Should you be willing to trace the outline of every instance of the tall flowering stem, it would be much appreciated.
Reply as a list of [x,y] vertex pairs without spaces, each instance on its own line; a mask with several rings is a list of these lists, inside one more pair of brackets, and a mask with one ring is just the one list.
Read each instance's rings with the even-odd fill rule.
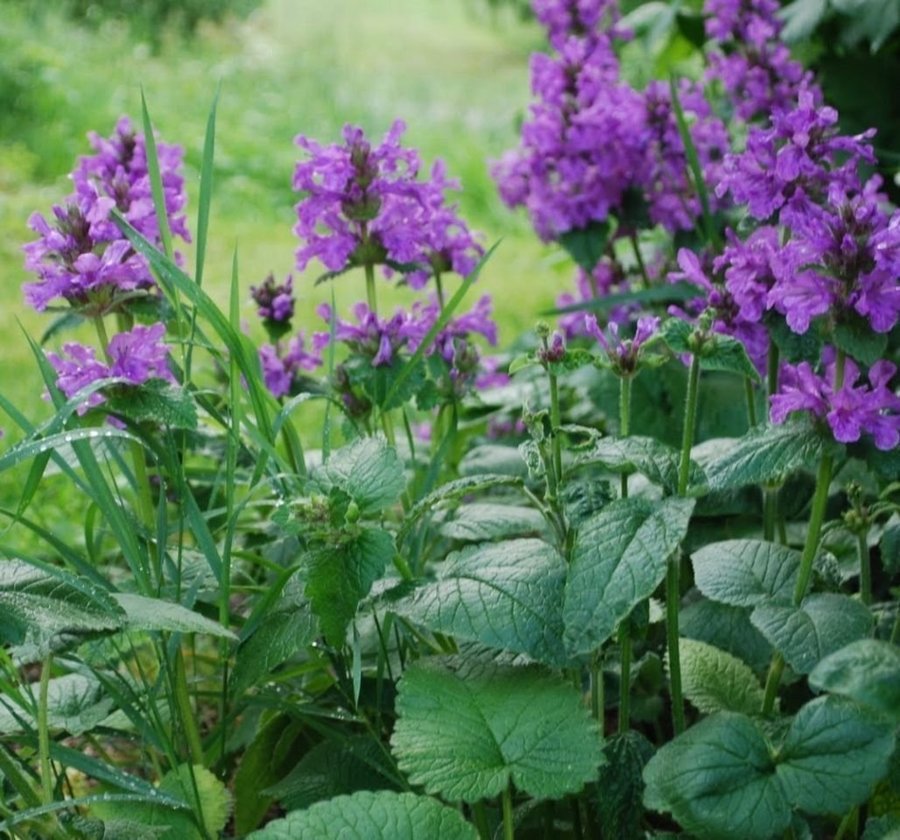
[[[626,732],[630,727],[630,691],[632,651],[632,640],[630,634],[629,620],[627,618],[620,624],[619,631],[620,657],[620,697],[618,726],[620,734]],[[619,411],[620,409],[619,435],[625,439],[630,433],[631,395],[632,377],[626,375],[619,378],[620,390]],[[623,472],[620,478],[621,484],[621,498],[628,498],[628,478],[627,473]]]

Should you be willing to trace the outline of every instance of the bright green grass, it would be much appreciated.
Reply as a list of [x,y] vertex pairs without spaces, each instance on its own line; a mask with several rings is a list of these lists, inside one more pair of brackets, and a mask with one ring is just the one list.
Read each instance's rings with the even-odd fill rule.
[[[337,140],[344,122],[356,122],[377,137],[399,116],[408,123],[407,142],[420,148],[426,168],[439,155],[463,182],[460,207],[488,243],[504,240],[473,294],[494,293],[503,340],[532,325],[538,311],[550,304],[565,276],[548,266],[546,254],[522,218],[509,213],[499,202],[486,163],[516,142],[515,124],[528,102],[527,54],[540,43],[535,29],[512,19],[485,20],[467,3],[432,0],[269,0],[247,21],[204,30],[191,42],[165,38],[159,55],[132,41],[126,26],[110,23],[97,30],[80,29],[49,10],[30,17],[12,5],[3,42],[16,47],[0,60],[32,74],[28,105],[32,114],[0,136],[0,289],[6,302],[0,311],[4,341],[0,359],[0,388],[32,417],[42,413],[39,379],[16,321],[37,338],[51,321],[24,308],[19,287],[24,282],[20,246],[31,238],[25,220],[34,209],[44,212],[70,190],[65,178],[78,154],[90,152],[85,135],[91,129],[107,135],[122,112],[139,121],[141,86],[162,138],[187,148],[189,196],[196,203],[197,172],[208,110],[217,85],[221,83],[216,156],[216,181],[206,277],[208,290],[224,305],[234,247],[238,247],[242,296],[271,269],[279,276],[292,271],[295,246],[291,174],[298,153],[292,139],[301,132],[325,141]],[[319,270],[313,266],[304,278],[296,278],[300,327],[320,327],[312,310],[331,290],[311,283]],[[363,278],[349,274],[335,282],[339,306],[363,297]],[[407,293],[380,286],[385,308],[407,301]],[[261,338],[248,301],[245,310],[253,336]],[[17,435],[6,421],[8,439]]]

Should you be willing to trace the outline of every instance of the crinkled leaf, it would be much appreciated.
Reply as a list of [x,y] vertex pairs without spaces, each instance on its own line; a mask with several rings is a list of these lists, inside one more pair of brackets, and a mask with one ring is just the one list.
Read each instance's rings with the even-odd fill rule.
[[589,223],[584,228],[572,229],[559,236],[558,241],[577,264],[588,273],[592,272],[604,254],[614,227],[612,219],[608,217],[602,221]]
[[397,501],[405,488],[405,480],[402,466],[395,449],[387,444],[382,438],[364,437],[356,440],[333,453],[327,463],[315,472],[314,477],[325,490],[337,488],[347,493],[357,504],[362,515],[376,515]]
[[46,570],[18,560],[5,560],[0,562],[0,640],[15,643],[23,641],[28,630],[34,629],[44,637],[66,631],[88,632],[117,629],[123,624],[124,614],[109,592],[98,587],[83,578],[77,578],[59,569]]
[[431,798],[408,793],[362,791],[349,796],[341,796],[316,804],[305,810],[292,812],[248,836],[247,840],[373,840],[377,838],[390,838],[394,840],[421,840],[425,838],[439,838],[443,840],[477,840],[478,835],[473,826],[466,822],[459,811]]
[[444,661],[424,658],[407,669],[400,682],[397,704],[398,720],[390,743],[400,766],[411,782],[448,799],[472,802],[498,795],[510,783],[536,799],[553,798],[580,791],[586,783],[593,780],[602,761],[601,738],[596,726],[585,709],[579,693],[568,683],[538,667],[513,667],[456,658]]
[[114,412],[136,423],[149,422],[171,428],[193,430],[197,428],[198,422],[196,406],[190,393],[187,389],[175,386],[163,380],[151,380],[139,387],[128,389],[127,393],[112,392],[107,398],[105,407]]
[[473,448],[466,453],[459,465],[460,474],[464,476],[483,476],[487,474],[500,474],[511,477],[524,478],[528,472],[520,456],[517,448],[498,444],[484,444]]
[[437,580],[420,586],[407,598],[393,605],[394,610],[432,630],[453,635],[460,640],[479,642],[492,647],[528,655],[549,664],[558,664],[566,660],[562,644],[562,609],[566,564],[559,552],[549,544],[536,539],[518,539],[492,544],[471,546],[450,555],[440,566]]
[[799,606],[763,603],[756,607],[751,616],[751,621],[784,658],[794,671],[804,674],[809,673],[823,658],[853,642],[871,635],[873,622],[871,611],[863,604],[847,596],[833,593],[819,593],[808,596]]
[[703,347],[700,357],[700,365],[702,369],[729,372],[745,377],[755,382],[759,382],[759,375],[748,355],[745,346],[735,337],[714,333]]
[[265,793],[275,797],[288,811],[308,807],[320,801],[362,790],[393,789],[395,785],[390,778],[390,769],[385,767],[386,757],[382,746],[369,736],[358,735],[340,739],[322,741],[309,749],[285,777],[267,789]]
[[809,683],[815,688],[849,697],[862,705],[870,707],[900,722],[900,650],[896,645],[873,639],[862,639],[846,646],[822,659],[809,675]]
[[744,607],[772,601],[790,602],[796,582],[800,560],[800,553],[787,547],[764,541],[763,540],[729,540],[708,545],[693,553],[692,558],[696,586],[707,597],[723,603]]
[[682,611],[680,618],[680,631],[682,636],[711,644],[734,655],[758,671],[765,668],[770,662],[773,648],[751,622],[749,609],[736,607],[705,599],[687,605]]
[[795,419],[780,425],[757,426],[735,442],[734,446],[729,453],[711,462],[706,469],[706,475],[711,489],[716,490],[762,483],[780,479],[800,469],[810,468],[819,462],[826,448],[826,441],[806,419]]
[[894,748],[894,736],[891,726],[882,719],[843,698],[829,696],[816,699],[802,707],[793,720],[777,758],[777,774],[790,801],[801,810],[814,814],[842,814],[866,800],[877,782],[886,774],[889,760]]
[[[108,716],[112,707],[112,700],[104,695],[100,681],[79,673],[70,673],[50,679],[48,686],[48,722],[51,730],[62,730],[76,736],[91,730]],[[12,698],[3,696],[0,700],[0,734],[13,734],[28,730],[19,724],[19,720],[32,721],[35,709],[31,708],[21,708],[12,702]]]
[[317,623],[308,605],[293,605],[277,609],[265,616],[257,629],[238,648],[231,686],[236,695],[243,693],[302,648],[312,642],[317,632]]
[[617,838],[617,840],[637,840],[644,837],[642,829],[643,815],[643,785],[642,771],[654,751],[653,745],[639,732],[631,730],[611,737],[604,746],[605,765],[601,767],[596,786],[596,806],[603,837]]
[[201,633],[233,640],[237,638],[230,630],[198,613],[181,605],[160,599],[127,593],[114,593],[113,597],[125,613],[125,628],[136,630],[161,631],[191,633]]
[[360,600],[368,594],[373,584],[384,572],[386,566],[394,557],[395,547],[390,533],[376,528],[363,528],[353,540],[338,546],[318,548],[308,553],[308,571],[305,592],[318,619],[322,632],[331,644],[340,645],[344,644],[347,627],[356,614]]
[[764,692],[760,683],[750,667],[739,659],[724,651],[703,642],[682,638],[679,645],[684,696],[701,712],[710,713],[721,711],[741,712],[750,715],[758,713],[763,704]]
[[721,712],[703,720],[664,746],[651,758],[644,771],[645,805],[654,810],[671,812],[684,829],[701,837],[734,837],[743,840],[767,840],[785,829],[791,820],[791,808],[774,770],[766,740],[751,720],[740,714]]
[[441,534],[450,539],[468,542],[478,542],[529,536],[543,536],[547,534],[547,524],[542,514],[533,508],[517,505],[509,505],[497,503],[477,503],[461,506],[455,513],[454,518],[443,523],[439,529]]
[[[668,493],[673,494],[677,491],[680,460],[680,451],[651,437],[632,436],[624,438],[607,437],[597,440],[585,451],[579,453],[575,466],[599,464],[612,472],[622,473],[640,472],[652,482],[661,486]],[[693,460],[690,465],[689,488],[701,492],[706,482],[703,471]]]
[[637,603],[649,597],[665,576],[667,558],[678,548],[686,533],[695,500],[671,498],[656,502],[641,498],[627,498],[614,501],[582,525],[576,536],[565,592],[564,618],[566,647],[573,654],[589,653],[611,636],[621,620],[629,614]]

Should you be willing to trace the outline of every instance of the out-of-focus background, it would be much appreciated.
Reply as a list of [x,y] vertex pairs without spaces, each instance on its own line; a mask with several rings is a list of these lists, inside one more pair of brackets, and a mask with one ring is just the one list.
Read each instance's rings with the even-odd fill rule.
[[[571,281],[572,265],[557,249],[540,245],[523,216],[503,208],[488,173],[488,162],[517,143],[517,127],[529,104],[528,55],[547,46],[543,33],[529,15],[527,0],[95,0],[0,0],[0,391],[31,417],[42,414],[41,384],[22,329],[38,339],[52,320],[29,310],[22,300],[22,244],[33,238],[26,221],[35,209],[45,214],[71,190],[66,178],[79,155],[91,152],[86,133],[110,134],[120,114],[129,114],[139,125],[142,88],[161,140],[185,147],[191,219],[196,211],[198,169],[207,116],[217,87],[221,85],[207,288],[223,302],[236,246],[250,333],[262,340],[249,300],[249,288],[271,271],[279,278],[292,271],[296,246],[291,178],[298,151],[292,140],[302,132],[324,142],[338,141],[344,123],[358,123],[376,140],[398,116],[409,124],[405,142],[420,148],[425,168],[441,156],[464,187],[457,199],[469,224],[483,232],[485,245],[503,240],[475,289],[493,292],[503,341],[526,329]],[[880,127],[878,151],[896,161],[900,75],[899,0],[794,0],[785,13],[794,52],[821,73],[828,97],[840,108],[845,130],[858,131],[874,121]],[[702,66],[690,29],[702,31],[700,0],[669,3],[626,0],[636,35],[622,55],[623,73],[637,86],[672,72],[699,74]],[[330,297],[329,287],[312,285],[320,269],[313,265],[302,278],[295,276],[299,327],[318,327],[314,306]],[[362,279],[352,274],[334,281],[339,305],[362,297]],[[9,441],[17,432],[0,416]],[[392,300],[400,303],[408,296],[401,289]]]

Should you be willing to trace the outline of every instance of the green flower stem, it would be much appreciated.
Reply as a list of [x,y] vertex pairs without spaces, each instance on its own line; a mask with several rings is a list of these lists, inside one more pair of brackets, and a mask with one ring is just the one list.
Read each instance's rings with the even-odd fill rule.
[[[813,563],[818,547],[825,516],[829,488],[831,481],[833,466],[832,456],[826,454],[820,463],[805,542],[800,562],[798,577],[793,596],[794,606],[800,606],[806,594],[812,573]],[[767,715],[772,713],[784,666],[784,660],[780,653],[776,653],[771,663],[767,679],[762,712]]]
[[483,801],[478,801],[472,807],[472,814],[474,823],[479,835],[480,840],[490,840],[492,836],[488,819],[485,805]]
[[191,705],[188,688],[183,653],[180,647],[176,651],[174,667],[175,667],[174,681],[175,697],[192,764],[199,765],[205,765],[203,748],[198,729],[194,711]]
[[633,229],[629,237],[636,260],[645,288],[650,288],[651,284],[644,260],[642,256],[636,232]]
[[[619,405],[619,436],[623,438],[628,437],[630,433],[631,400],[632,380],[630,376],[624,376],[620,378]],[[624,472],[621,476],[621,498],[627,498],[628,494],[628,476]]]
[[[668,560],[666,579],[666,620],[673,727],[676,735],[685,730],[684,705],[680,664],[679,634],[680,572],[680,553],[676,551]],[[684,497],[687,491],[690,469],[690,456],[694,437],[699,389],[700,367],[699,357],[695,354],[691,358],[686,399],[678,488],[678,495]]]
[[103,317],[100,315],[96,315],[93,319],[94,326],[97,333],[101,348],[105,359],[109,361],[108,347],[109,343],[108,335]]
[[377,300],[375,276],[374,271],[374,267],[371,263],[367,262],[365,266],[366,290],[368,306],[372,313],[377,315]]
[[504,789],[502,796],[503,832],[503,836],[504,840],[514,840],[514,826],[512,800],[511,783]]
[[857,534],[857,547],[859,560],[860,576],[860,595],[862,603],[866,605],[871,605],[872,601],[872,591],[871,568],[868,544],[865,531]]
[[45,657],[42,666],[39,687],[39,694],[37,715],[39,761],[41,774],[42,804],[48,805],[53,802],[53,779],[50,755],[50,747],[48,709],[49,686],[52,663],[52,653]]
[[748,424],[749,428],[755,427],[758,421],[756,407],[756,398],[755,391],[752,380],[748,377],[744,378],[745,393],[747,408]]
[[553,458],[553,468],[555,475],[557,489],[562,483],[562,448],[559,429],[561,425],[561,415],[559,401],[557,376],[548,369],[548,373],[550,389],[552,434]]
[[763,535],[765,540],[769,542],[775,542],[775,530],[778,512],[778,499],[779,491],[777,487],[763,487]]
[[601,730],[601,735],[603,734],[605,705],[602,663],[602,657],[599,649],[594,653],[591,663],[591,711],[594,718],[600,724]]
[[[630,677],[633,648],[630,633],[630,625],[627,619],[619,626],[620,660],[620,694],[618,728],[620,733],[626,732],[630,727]],[[621,437],[627,437],[630,433],[631,395],[631,377],[623,375],[620,379],[619,407],[620,411],[619,424],[619,432]],[[620,476],[621,484],[621,498],[628,498],[628,475],[624,473]]]
[[779,372],[780,354],[778,347],[771,339],[768,346],[767,363],[767,401],[770,401],[772,396],[777,392]]

